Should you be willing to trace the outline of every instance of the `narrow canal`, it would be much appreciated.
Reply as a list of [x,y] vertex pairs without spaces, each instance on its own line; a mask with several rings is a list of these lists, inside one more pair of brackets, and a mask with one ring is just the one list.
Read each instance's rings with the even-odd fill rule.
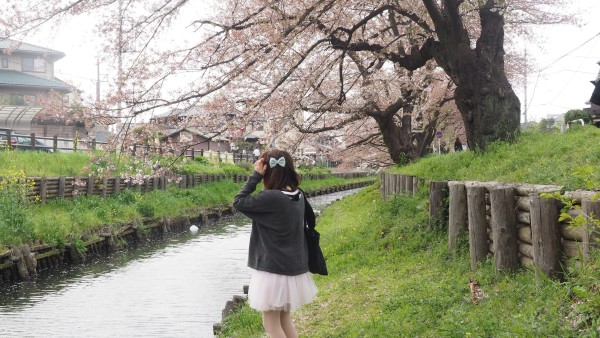
[[[216,224],[201,228],[198,232],[182,233],[167,240],[146,245],[61,271],[38,277],[35,281],[26,282],[8,287],[0,287],[0,337],[213,337],[212,325],[221,320],[221,312],[226,302],[236,295],[243,294],[243,286],[249,283],[249,273],[246,263],[250,226],[247,219],[241,215],[220,220]],[[339,198],[355,193],[359,189],[310,198],[311,203],[316,210],[320,210]]]

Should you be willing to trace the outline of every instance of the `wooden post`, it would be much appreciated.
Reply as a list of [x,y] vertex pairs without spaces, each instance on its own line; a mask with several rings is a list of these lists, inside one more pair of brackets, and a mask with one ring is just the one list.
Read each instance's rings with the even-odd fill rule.
[[148,192],[150,189],[149,180],[147,177],[143,179],[144,188],[143,189],[144,192]]
[[66,177],[64,176],[59,176],[58,187],[58,198],[64,198],[65,188]]
[[96,138],[94,138],[92,139],[91,148],[93,151],[96,150]]
[[549,198],[544,198],[539,196],[539,194],[534,193],[530,194],[531,204],[531,232],[533,248],[533,255],[534,265],[539,269],[536,269],[536,275],[540,272],[552,277],[562,272],[560,263],[561,253],[561,243],[559,219],[560,210],[557,199]]
[[430,181],[429,211],[429,230],[432,231],[435,225],[443,225],[446,220],[446,210],[445,199],[447,198],[448,190],[448,185],[446,181]]
[[515,192],[513,187],[498,188],[490,189],[491,218],[494,259],[495,263],[495,269],[497,273],[516,270],[519,266],[516,219],[515,210],[516,212]]
[[456,242],[458,237],[466,233],[468,229],[467,197],[464,183],[458,182],[449,182],[449,203],[448,246],[449,253],[455,253],[456,249]]
[[88,175],[87,188],[87,196],[92,196],[93,194],[95,179],[95,177],[90,175],[89,177]]
[[36,140],[35,133],[31,133],[30,136],[31,148],[32,150],[36,150],[36,142],[35,142]]
[[58,136],[56,135],[54,135],[53,140],[53,145],[54,153],[57,153],[58,151]]
[[40,197],[41,203],[45,203],[46,202],[47,194],[47,178],[45,177],[41,177],[40,182]]
[[412,195],[416,195],[418,191],[418,177],[414,176],[412,181],[413,183],[412,189],[411,191]]
[[398,180],[398,188],[397,193],[399,194],[403,194],[405,190],[405,181],[406,177],[403,175],[399,175]]
[[107,177],[103,177],[102,182],[102,197],[106,198],[107,197],[108,185],[108,181]]
[[120,182],[120,176],[116,176],[114,179],[114,185],[113,194],[117,194],[119,192],[120,186],[119,188]]
[[[410,176],[404,175],[404,187],[403,191],[406,195],[407,194],[411,191],[413,183],[412,182],[412,176]],[[447,195],[447,182],[443,182],[446,184],[445,189],[446,189],[446,193]]]
[[469,244],[471,263],[471,269],[476,269],[479,262],[483,261],[487,255],[489,250],[486,218],[485,187],[474,186],[470,186],[466,187],[467,195],[468,224],[469,238]]
[[597,239],[600,238],[600,231],[599,227],[598,220],[600,220],[600,201],[596,200],[586,200],[581,201],[582,206],[582,210],[586,221],[585,228],[583,232],[582,249],[582,253],[584,264],[588,264],[590,261],[590,252],[592,247],[598,245]]

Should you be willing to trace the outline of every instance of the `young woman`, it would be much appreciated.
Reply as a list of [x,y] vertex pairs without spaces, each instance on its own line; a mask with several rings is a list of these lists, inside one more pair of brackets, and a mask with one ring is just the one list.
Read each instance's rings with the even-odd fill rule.
[[[250,307],[263,313],[263,326],[271,338],[289,338],[298,336],[291,320],[290,312],[294,311],[304,304],[312,302],[316,296],[317,288],[308,269],[308,254],[304,231],[304,223],[305,197],[298,188],[300,179],[294,168],[291,156],[287,152],[280,150],[272,150],[264,153],[254,164],[254,171],[252,175],[234,198],[234,207],[252,220],[252,227],[249,247],[248,266],[252,269],[248,297]],[[264,190],[255,195],[251,194],[262,179]]]

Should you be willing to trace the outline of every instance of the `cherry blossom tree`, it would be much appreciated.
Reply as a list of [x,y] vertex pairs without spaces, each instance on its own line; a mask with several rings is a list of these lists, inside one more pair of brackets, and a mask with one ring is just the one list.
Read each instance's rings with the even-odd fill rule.
[[520,106],[506,73],[505,38],[507,28],[523,36],[530,24],[561,22],[569,18],[560,12],[563,0],[419,0],[391,1],[322,0],[300,1],[230,0],[215,2],[211,11],[197,12],[198,0],[61,0],[38,2],[8,1],[0,21],[5,36],[24,37],[49,24],[57,24],[67,16],[93,13],[97,19],[98,35],[105,62],[114,61],[115,78],[109,95],[92,106],[99,115],[132,117],[159,109],[202,107],[203,115],[196,122],[221,135],[232,135],[258,118],[266,116],[269,143],[273,140],[290,143],[294,140],[282,140],[280,135],[292,126],[306,134],[329,133],[328,139],[344,150],[360,147],[385,148],[392,162],[401,163],[422,156],[431,142],[440,119],[449,121],[456,134],[464,134],[469,148],[484,149],[491,141],[512,139],[519,132]]

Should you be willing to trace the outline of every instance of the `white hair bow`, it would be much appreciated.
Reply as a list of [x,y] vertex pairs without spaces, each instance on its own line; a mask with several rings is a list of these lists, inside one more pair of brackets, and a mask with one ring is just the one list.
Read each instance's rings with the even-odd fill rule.
[[278,163],[281,167],[285,167],[286,162],[284,157],[283,156],[278,159],[272,158],[270,158],[269,163],[270,168],[272,168],[276,166]]

